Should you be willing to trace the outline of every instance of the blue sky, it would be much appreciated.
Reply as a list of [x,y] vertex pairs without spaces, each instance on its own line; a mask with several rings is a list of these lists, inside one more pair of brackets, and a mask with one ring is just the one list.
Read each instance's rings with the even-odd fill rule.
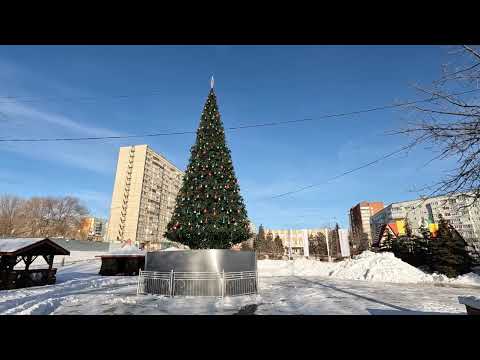
[[[326,114],[353,111],[419,98],[411,85],[415,83],[427,84],[440,75],[441,65],[448,60],[448,48],[434,46],[18,46],[0,46],[0,137],[24,138],[37,137],[74,137],[136,134],[175,130],[183,131],[196,130],[208,91],[210,74],[214,74],[220,110],[225,127],[322,116]],[[281,126],[248,129],[226,132],[235,168],[249,216],[257,226],[262,223],[268,227],[294,228],[317,227],[338,221],[343,228],[348,225],[347,212],[350,207],[363,200],[391,202],[418,197],[415,189],[438,179],[452,164],[443,162],[422,166],[433,154],[419,148],[408,156],[400,155],[376,165],[307,191],[276,199],[271,196],[323,181],[344,171],[370,161],[405,144],[408,139],[384,134],[406,124],[407,115],[404,111],[390,110]],[[182,169],[186,167],[194,134],[165,137],[94,142],[0,143],[0,192],[24,196],[41,195],[74,195],[82,198],[94,216],[108,217],[119,146],[147,143]],[[125,98],[111,97],[117,95],[130,95]]]

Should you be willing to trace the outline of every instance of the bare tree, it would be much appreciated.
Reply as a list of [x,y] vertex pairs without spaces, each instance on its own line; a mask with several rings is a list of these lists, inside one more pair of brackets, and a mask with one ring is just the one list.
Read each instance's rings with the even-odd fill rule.
[[81,203],[79,199],[72,197],[33,197],[27,200],[12,196],[6,195],[0,197],[0,236],[35,237],[60,237],[81,238],[82,222],[88,213],[87,209]]
[[409,146],[412,148],[421,144],[428,144],[439,152],[431,161],[442,159],[452,158],[456,160],[456,167],[436,183],[428,186],[424,189],[434,190],[431,195],[445,194],[450,195],[460,192],[466,192],[471,200],[467,205],[473,205],[480,197],[480,51],[478,47],[464,45],[451,53],[454,62],[443,66],[443,75],[428,88],[415,86],[421,93],[429,95],[429,100],[411,106],[415,120],[405,129],[395,132],[410,136],[412,140]]
[[24,205],[24,200],[19,197],[11,195],[2,195],[0,198],[0,236],[14,236],[18,235],[21,216],[22,209]]

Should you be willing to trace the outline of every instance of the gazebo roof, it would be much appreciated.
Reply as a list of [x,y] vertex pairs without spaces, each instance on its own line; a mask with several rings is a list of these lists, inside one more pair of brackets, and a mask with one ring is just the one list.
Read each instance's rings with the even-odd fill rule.
[[52,255],[70,255],[69,251],[47,238],[9,238],[7,239],[0,239],[0,256],[6,255],[7,256],[16,256],[28,254],[35,255],[39,255],[45,253],[45,252]]

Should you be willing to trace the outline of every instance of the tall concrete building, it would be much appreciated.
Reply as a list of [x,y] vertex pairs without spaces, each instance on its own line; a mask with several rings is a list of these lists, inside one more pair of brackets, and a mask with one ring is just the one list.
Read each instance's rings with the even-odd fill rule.
[[350,234],[351,232],[353,246],[354,250],[361,251],[366,249],[371,246],[373,237],[371,232],[370,221],[371,217],[384,208],[383,202],[369,202],[365,201],[356,205],[349,210]]
[[371,219],[371,230],[375,238],[379,236],[380,228],[385,224],[389,224],[399,220],[407,220],[413,233],[418,234],[420,226],[423,225],[427,228],[429,223],[438,223],[440,215],[451,224],[466,240],[470,240],[478,247],[480,236],[480,204],[476,204],[472,206],[466,206],[471,200],[462,194],[458,194],[452,197],[444,196],[433,197],[393,203],[376,213]]
[[184,173],[161,155],[155,152],[146,145],[137,145],[120,148],[113,191],[108,231],[107,237],[109,241],[120,241],[129,240],[138,245],[144,244],[148,248],[158,248],[169,221],[173,213],[175,206],[176,196],[181,186]]

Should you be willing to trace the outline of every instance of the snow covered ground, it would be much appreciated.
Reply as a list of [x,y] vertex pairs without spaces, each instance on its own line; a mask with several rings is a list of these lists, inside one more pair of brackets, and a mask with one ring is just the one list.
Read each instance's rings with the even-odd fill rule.
[[0,291],[0,314],[191,314],[215,314],[224,315],[235,314],[248,305],[253,305],[254,314],[397,314],[401,315],[418,314],[465,314],[465,306],[458,302],[458,296],[480,296],[479,275],[470,274],[459,279],[447,280],[426,274],[387,254],[366,253],[355,259],[337,263],[326,263],[310,260],[283,261],[265,260],[259,261],[260,295],[222,299],[210,298],[171,298],[149,295],[136,295],[136,277],[103,277],[98,275],[100,261],[92,254],[76,255],[77,262],[59,268],[56,285],[14,290]]

